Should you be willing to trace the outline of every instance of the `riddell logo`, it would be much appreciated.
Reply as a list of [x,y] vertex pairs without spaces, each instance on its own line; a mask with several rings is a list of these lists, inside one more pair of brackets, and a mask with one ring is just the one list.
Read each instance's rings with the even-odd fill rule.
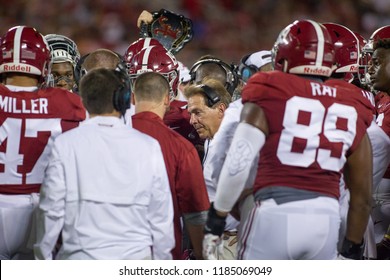
[[317,75],[331,76],[330,75],[330,70],[327,70],[319,68],[313,68],[305,67],[304,70],[304,74]]
[[4,65],[4,71],[7,72],[17,71],[30,73],[31,71],[31,67],[29,66],[14,65],[10,66],[8,65]]
[[357,72],[359,68],[356,66],[351,66],[350,68],[350,72]]

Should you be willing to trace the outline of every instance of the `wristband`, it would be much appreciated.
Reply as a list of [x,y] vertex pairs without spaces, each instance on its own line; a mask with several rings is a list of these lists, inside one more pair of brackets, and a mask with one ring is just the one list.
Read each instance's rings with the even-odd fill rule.
[[364,242],[363,241],[359,244],[357,244],[351,241],[346,238],[344,238],[344,239],[340,254],[346,258],[351,259],[357,260],[361,260],[363,255],[363,246]]
[[389,235],[385,235],[381,242],[379,243],[383,245],[382,246],[386,247],[386,248],[390,249],[390,237]]
[[204,233],[206,234],[210,234],[210,233],[217,236],[222,236],[226,223],[226,217],[222,217],[217,214],[213,203],[211,203],[210,210],[209,208],[207,221],[204,229]]

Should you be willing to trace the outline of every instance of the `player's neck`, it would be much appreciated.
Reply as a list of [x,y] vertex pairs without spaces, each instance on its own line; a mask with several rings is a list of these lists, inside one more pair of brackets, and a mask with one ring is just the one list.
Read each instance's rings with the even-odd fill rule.
[[299,75],[300,77],[311,80],[319,82],[323,82],[328,78],[324,77],[311,75]]
[[7,75],[4,83],[6,85],[18,86],[25,87],[37,87],[38,85],[38,80],[36,76],[30,75]]
[[94,114],[90,114],[89,116],[90,118],[97,117],[116,117],[120,118],[121,115],[119,111],[114,110],[113,112],[109,113]]
[[162,120],[167,110],[166,106],[162,103],[158,103],[149,101],[142,101],[140,102],[136,102],[135,107],[135,112],[136,114],[142,112],[152,112],[156,114],[157,114]]

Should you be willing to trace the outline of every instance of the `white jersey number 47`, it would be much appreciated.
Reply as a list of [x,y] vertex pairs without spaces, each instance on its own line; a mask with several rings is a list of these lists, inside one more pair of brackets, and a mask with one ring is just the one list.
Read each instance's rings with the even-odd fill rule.
[[[22,166],[24,163],[24,155],[20,154],[21,138],[37,138],[39,132],[52,132],[46,143],[39,143],[45,146],[41,154],[35,163],[31,171],[26,174],[26,184],[39,184],[43,182],[44,170],[47,164],[47,161],[54,138],[62,132],[61,123],[61,119],[29,119],[7,118],[0,127],[0,144],[4,146],[3,142],[7,140],[5,152],[0,152],[0,164],[4,165],[4,170],[0,174],[0,182],[3,184],[8,184],[17,185],[23,183],[23,174],[18,173],[18,166]],[[42,149],[42,145],[41,147],[35,147],[38,149]],[[25,122],[25,126],[23,127],[23,122]]]

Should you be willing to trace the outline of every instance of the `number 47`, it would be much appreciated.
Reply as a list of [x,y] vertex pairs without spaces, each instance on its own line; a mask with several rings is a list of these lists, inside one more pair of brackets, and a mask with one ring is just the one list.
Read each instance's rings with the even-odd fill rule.
[[19,153],[21,144],[22,137],[33,138],[38,136],[38,132],[50,131],[52,136],[48,138],[47,143],[41,143],[41,147],[35,147],[43,151],[29,173],[26,174],[26,184],[38,184],[42,183],[47,160],[54,137],[58,135],[62,132],[61,123],[61,119],[25,119],[25,129],[22,125],[24,120],[16,118],[7,118],[0,127],[0,141],[1,145],[7,139],[6,152],[0,152],[0,164],[4,164],[4,172],[0,173],[0,181],[4,184],[23,184],[23,174],[17,172],[18,166],[24,165],[24,155]]

